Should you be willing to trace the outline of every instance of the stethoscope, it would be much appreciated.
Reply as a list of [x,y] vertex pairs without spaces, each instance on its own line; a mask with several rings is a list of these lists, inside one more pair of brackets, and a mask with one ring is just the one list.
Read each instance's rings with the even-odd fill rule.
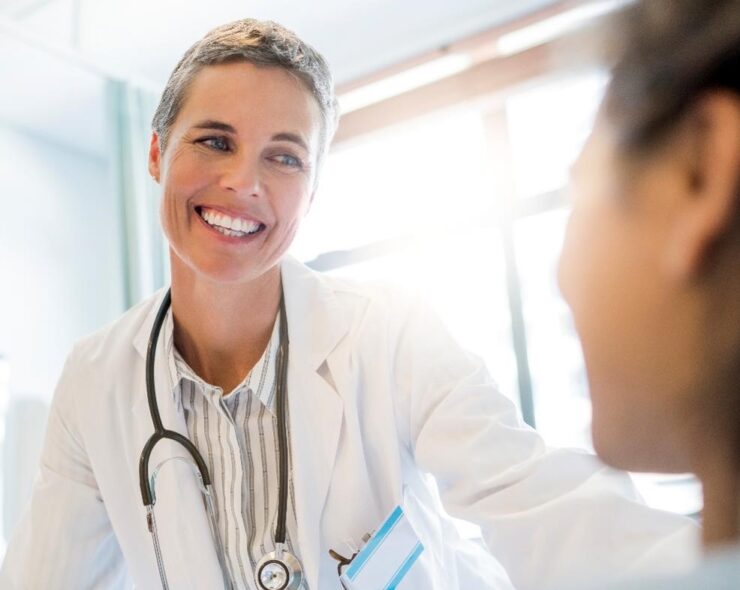
[[[233,588],[226,566],[224,554],[217,528],[211,479],[203,457],[187,437],[163,427],[157,403],[154,381],[154,365],[157,342],[171,302],[171,291],[168,290],[158,310],[150,336],[147,350],[145,378],[149,408],[155,431],[147,441],[142,451],[139,466],[140,489],[146,512],[147,526],[151,534],[163,590],[169,590],[157,530],[154,508],[156,502],[155,487],[158,472],[166,461],[179,459],[189,464],[193,470],[204,498],[210,526],[226,588]],[[288,449],[286,415],[286,389],[288,358],[288,329],[284,298],[281,292],[280,307],[281,317],[279,330],[280,340],[277,355],[276,380],[276,397],[278,432],[279,495],[278,516],[275,537],[275,550],[263,556],[257,564],[255,572],[255,580],[259,590],[297,590],[303,579],[303,572],[299,560],[286,550],[286,524],[288,489]],[[150,476],[149,463],[153,447],[163,439],[169,439],[183,446],[194,460],[194,465],[182,457],[174,457],[161,462]]]

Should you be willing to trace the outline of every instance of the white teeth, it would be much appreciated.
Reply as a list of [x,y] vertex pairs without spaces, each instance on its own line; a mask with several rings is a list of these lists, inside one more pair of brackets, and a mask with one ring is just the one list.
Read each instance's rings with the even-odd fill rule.
[[217,226],[213,226],[216,230],[225,235],[232,237],[242,237],[249,234],[242,232],[225,229],[225,228]]
[[224,214],[216,213],[207,209],[201,212],[201,217],[210,225],[225,235],[236,237],[256,232],[261,226],[260,222],[253,221],[249,221],[243,218],[232,218]]

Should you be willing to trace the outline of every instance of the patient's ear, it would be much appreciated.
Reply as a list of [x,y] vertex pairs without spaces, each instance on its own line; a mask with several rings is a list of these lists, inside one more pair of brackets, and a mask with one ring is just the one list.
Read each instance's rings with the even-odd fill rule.
[[157,133],[153,131],[150,141],[148,164],[148,169],[151,176],[158,184],[160,180],[161,160],[161,155],[159,137]]
[[731,93],[717,91],[706,96],[697,102],[682,127],[678,141],[682,143],[680,191],[678,211],[670,234],[667,255],[667,264],[672,275],[679,280],[693,280],[711,267],[716,250],[732,231],[739,231],[732,227],[740,217],[740,99]]

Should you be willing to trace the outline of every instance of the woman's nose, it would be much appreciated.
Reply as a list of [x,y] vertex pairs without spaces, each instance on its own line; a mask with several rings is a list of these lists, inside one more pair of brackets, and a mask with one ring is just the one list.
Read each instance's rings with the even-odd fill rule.
[[258,159],[251,156],[245,155],[232,157],[225,165],[221,175],[220,184],[225,189],[244,196],[258,196],[262,190],[261,174]]

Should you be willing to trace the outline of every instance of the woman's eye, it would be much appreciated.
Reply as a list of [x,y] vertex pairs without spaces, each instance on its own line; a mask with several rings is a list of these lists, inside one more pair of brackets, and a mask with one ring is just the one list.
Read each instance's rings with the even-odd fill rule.
[[302,164],[301,160],[294,156],[287,154],[281,154],[274,157],[273,159],[279,163],[286,166],[294,168],[301,168]]
[[229,151],[229,144],[227,139],[223,137],[209,137],[199,140],[199,144],[200,143],[208,147],[218,151]]

